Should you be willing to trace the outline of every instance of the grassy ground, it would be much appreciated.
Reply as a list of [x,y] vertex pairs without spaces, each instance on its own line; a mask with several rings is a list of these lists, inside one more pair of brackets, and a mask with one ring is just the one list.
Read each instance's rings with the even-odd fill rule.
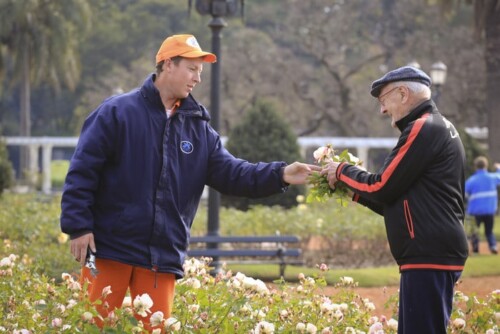
[[[324,275],[329,286],[339,281],[339,277],[347,276],[352,277],[358,282],[360,287],[372,287],[396,285],[399,284],[399,273],[397,265],[373,268],[349,269],[332,268]],[[470,255],[467,261],[462,277],[500,276],[500,255],[492,255],[484,253],[479,255]],[[269,282],[279,278],[279,269],[278,265],[238,265],[235,264],[227,266],[235,272],[240,271],[248,276],[261,279]],[[288,282],[295,282],[300,273],[313,277],[320,273],[318,269],[295,266],[287,266],[285,273],[285,280]],[[495,217],[494,233],[498,241],[500,241],[500,216]],[[481,240],[484,240],[484,226],[481,226],[479,233]],[[470,220],[466,224],[470,224]]]
[[[339,282],[339,277],[348,276],[352,277],[358,282],[360,287],[371,287],[395,285],[399,284],[399,276],[398,267],[396,265],[387,267],[352,269],[340,269],[332,268],[326,273],[325,277],[329,285]],[[462,277],[500,276],[500,256],[496,255],[476,255],[470,257],[467,261],[465,269]],[[239,271],[248,276],[261,279],[265,281],[271,281],[279,278],[279,269],[277,265],[255,265],[229,265],[228,267],[235,272]],[[297,281],[297,277],[299,273],[303,273],[307,276],[313,277],[320,273],[318,269],[293,266],[287,266],[285,273],[285,281],[291,282]]]

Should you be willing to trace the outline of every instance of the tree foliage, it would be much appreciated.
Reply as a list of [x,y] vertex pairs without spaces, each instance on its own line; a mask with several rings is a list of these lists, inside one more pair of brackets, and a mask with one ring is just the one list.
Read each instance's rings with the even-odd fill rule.
[[[475,35],[483,48],[483,66],[485,66],[485,75],[481,78],[482,83],[485,87],[485,102],[482,106],[482,114],[485,114],[487,120],[485,125],[488,129],[488,142],[489,152],[495,161],[500,161],[500,132],[497,130],[500,126],[500,113],[498,113],[498,106],[500,103],[500,96],[497,92],[500,85],[500,0],[467,0],[464,2],[473,6],[474,28]],[[440,0],[439,3],[443,12],[449,16],[457,16],[457,10],[462,2],[462,0]]]
[[[247,105],[257,97],[274,97],[287,111],[287,118],[296,135],[321,136],[397,136],[385,118],[379,117],[376,102],[369,94],[369,84],[388,70],[416,60],[426,72],[435,61],[441,60],[448,65],[448,81],[442,88],[439,108],[457,127],[486,126],[490,123],[486,110],[487,87],[498,87],[486,84],[485,50],[471,28],[474,11],[473,6],[454,6],[454,15],[442,16],[436,1],[424,7],[421,0],[396,1],[388,0],[368,1],[364,0],[346,1],[318,0],[313,2],[292,0],[275,1],[255,0],[245,5],[245,21],[235,18],[226,18],[227,24],[223,31],[219,63],[221,67],[221,134],[227,135],[243,115]],[[77,135],[84,118],[105,98],[118,90],[126,91],[139,85],[148,73],[154,71],[154,56],[163,39],[172,33],[194,33],[204,49],[210,49],[211,32],[207,24],[212,18],[198,14],[193,8],[189,17],[187,3],[174,0],[132,0],[116,2],[89,0],[93,22],[87,38],[79,41],[77,53],[81,56],[82,73],[74,93],[63,87],[61,96],[53,96],[45,86],[49,84],[48,77],[39,82],[43,85],[33,90],[32,98],[37,105],[33,112],[33,131],[39,135]],[[1,96],[0,117],[7,135],[16,135],[18,131],[12,118],[19,106],[11,96],[19,96],[19,89],[11,94]],[[205,67],[202,84],[198,85],[194,93],[198,100],[209,107],[210,83],[210,66]],[[27,1],[0,0],[0,4],[22,4]],[[11,8],[2,7],[2,14],[13,17]],[[9,31],[1,34],[5,52],[5,36],[11,36]],[[6,31],[3,19],[0,28]],[[2,83],[5,88],[9,81]]]
[[[82,33],[89,27],[90,8],[87,0],[62,1],[22,0],[1,0],[0,5],[0,42],[2,50],[0,65],[0,75],[10,75],[9,86],[18,85],[19,92],[19,130],[17,134],[23,136],[31,136],[31,88],[42,82],[52,88],[59,93],[63,84],[72,90],[76,88],[80,72],[78,47]],[[21,169],[26,170],[30,166],[28,150],[22,147],[21,162]]]
[[[240,158],[256,163],[256,162],[283,161],[289,163],[296,161],[301,160],[299,147],[297,143],[297,138],[290,127],[279,114],[277,104],[267,100],[257,99],[254,104],[246,114],[242,121],[233,129],[228,137],[227,148],[231,153]],[[270,206],[275,205],[281,205],[285,207],[290,207],[296,204],[296,196],[305,190],[301,187],[291,185],[287,192],[283,194],[274,195],[263,199],[252,199],[223,196],[222,202],[226,205],[235,207],[239,209],[246,210],[251,206],[261,204]]]
[[466,177],[471,176],[476,170],[474,166],[474,159],[480,156],[486,156],[488,155],[485,149],[480,144],[480,143],[468,134],[463,130],[459,130],[460,136],[465,149],[466,160],[465,173]]
[[7,150],[6,149],[6,145],[0,140],[0,196],[4,190],[9,188],[11,186],[13,179],[13,172],[12,165],[9,159]]

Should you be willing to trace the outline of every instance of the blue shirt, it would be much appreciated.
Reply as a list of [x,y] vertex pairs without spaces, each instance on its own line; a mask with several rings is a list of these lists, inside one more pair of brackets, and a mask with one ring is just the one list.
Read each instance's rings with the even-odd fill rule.
[[468,200],[467,214],[472,215],[493,215],[496,213],[498,204],[498,197],[497,188],[500,184],[500,169],[495,173],[490,173],[486,170],[482,169],[476,171],[473,175],[466,180],[465,186],[465,190]]

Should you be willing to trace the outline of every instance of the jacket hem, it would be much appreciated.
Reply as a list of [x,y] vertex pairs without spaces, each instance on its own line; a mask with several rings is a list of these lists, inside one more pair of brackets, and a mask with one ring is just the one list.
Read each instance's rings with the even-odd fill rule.
[[414,270],[432,270],[453,271],[463,271],[464,267],[464,265],[458,265],[436,264],[428,264],[422,263],[424,264],[408,264],[400,265],[399,269],[401,273],[403,271]]

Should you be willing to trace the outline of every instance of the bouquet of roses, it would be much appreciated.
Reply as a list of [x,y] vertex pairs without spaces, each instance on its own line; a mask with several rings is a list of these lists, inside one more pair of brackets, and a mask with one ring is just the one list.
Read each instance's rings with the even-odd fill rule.
[[[335,189],[330,188],[326,175],[322,175],[318,172],[313,172],[310,177],[309,182],[311,186],[306,201],[308,203],[316,201],[319,202],[325,202],[335,194],[337,198],[337,201],[343,204],[343,199],[348,196],[348,188],[344,183],[340,181],[336,183]],[[345,162],[357,166],[362,165],[362,161],[358,158],[350,153],[349,153],[347,149],[337,155],[331,144],[327,144],[326,146],[320,147],[314,151],[313,155],[316,162],[322,166],[320,167],[325,167],[330,162]]]

